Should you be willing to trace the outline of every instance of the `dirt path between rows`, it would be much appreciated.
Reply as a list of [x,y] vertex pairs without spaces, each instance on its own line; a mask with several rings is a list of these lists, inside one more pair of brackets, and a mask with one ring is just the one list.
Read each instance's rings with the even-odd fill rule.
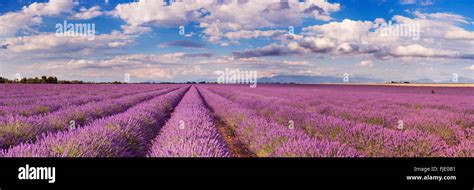
[[224,122],[215,114],[213,109],[209,106],[201,94],[201,93],[198,87],[197,89],[199,94],[207,109],[211,112],[211,116],[214,121],[216,127],[226,143],[229,149],[234,157],[256,157],[256,155],[248,149],[247,145],[241,142],[238,138],[233,129]]

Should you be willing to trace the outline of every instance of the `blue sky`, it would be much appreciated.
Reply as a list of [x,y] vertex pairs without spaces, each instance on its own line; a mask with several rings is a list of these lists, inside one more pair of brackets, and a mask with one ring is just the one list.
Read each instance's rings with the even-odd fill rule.
[[[27,77],[46,75],[55,75],[62,79],[76,79],[90,81],[106,81],[123,80],[124,73],[130,73],[132,81],[167,81],[214,80],[218,77],[215,73],[226,68],[253,71],[257,71],[259,77],[283,75],[341,76],[345,73],[355,77],[361,76],[387,80],[407,80],[428,79],[438,82],[450,80],[455,72],[461,77],[474,79],[474,4],[468,0],[368,0],[364,1],[348,0],[340,1],[308,0],[304,2],[271,0],[237,3],[237,0],[220,3],[216,0],[201,0],[173,3],[166,5],[157,0],[124,1],[118,0],[76,0],[52,0],[48,1],[18,0],[0,1],[0,75],[11,78],[17,73]],[[57,25],[65,22],[73,24],[94,25],[94,35],[92,40],[78,30],[62,31],[73,35],[58,35]],[[385,34],[389,23],[409,29],[405,36],[395,33]]]

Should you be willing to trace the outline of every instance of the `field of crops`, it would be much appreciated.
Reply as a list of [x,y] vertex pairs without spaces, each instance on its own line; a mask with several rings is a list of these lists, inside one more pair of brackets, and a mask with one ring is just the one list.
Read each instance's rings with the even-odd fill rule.
[[47,85],[5,84],[0,86],[0,157],[7,157],[474,157],[474,88],[464,87],[424,87],[344,85],[259,85],[256,89],[245,85],[138,84],[105,85],[93,84]]

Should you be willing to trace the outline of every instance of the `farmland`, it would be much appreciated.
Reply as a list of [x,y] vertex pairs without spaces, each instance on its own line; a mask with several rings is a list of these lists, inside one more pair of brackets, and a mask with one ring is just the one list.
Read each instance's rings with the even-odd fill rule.
[[180,84],[122,84],[118,85],[80,84],[41,85],[15,84],[0,85],[0,157],[7,157],[474,157],[474,87],[414,86],[356,85],[260,85],[256,88],[250,88],[246,85]]

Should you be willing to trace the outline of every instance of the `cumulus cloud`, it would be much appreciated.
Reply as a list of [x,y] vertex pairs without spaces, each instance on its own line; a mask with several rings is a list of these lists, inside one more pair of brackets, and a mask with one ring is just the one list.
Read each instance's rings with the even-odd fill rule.
[[375,26],[373,22],[369,21],[354,21],[349,19],[345,19],[341,22],[331,22],[327,24],[321,25],[317,25],[303,28],[303,30],[311,33],[314,35],[321,35],[325,37],[325,38],[329,38],[336,41],[341,42],[359,41],[360,39],[368,34],[369,30]]
[[224,38],[229,37],[233,39],[256,37],[268,37],[274,34],[270,32],[262,31],[256,35],[254,30],[259,28],[295,25],[300,25],[303,18],[311,18],[327,21],[331,20],[330,14],[340,10],[340,5],[337,3],[330,3],[325,0],[308,0],[304,2],[298,2],[294,1],[286,2],[281,2],[278,0],[272,0],[252,1],[252,3],[216,3],[216,1],[208,0],[185,2],[175,2],[168,6],[163,1],[141,0],[141,1],[132,3],[120,4],[116,7],[112,14],[126,21],[128,25],[135,26],[148,26],[153,25],[169,27],[175,27],[183,25],[190,22],[196,22],[204,29],[203,33],[207,36],[209,41],[213,42],[217,42]]
[[116,56],[111,59],[95,60],[73,60],[68,63],[68,67],[69,66],[77,68],[103,68],[107,69],[117,67],[129,69],[132,68],[140,67],[145,64],[156,65],[162,65],[160,66],[169,65],[181,65],[180,61],[187,59],[204,58],[208,58],[213,55],[209,53],[191,53],[177,52],[175,53],[153,54],[140,54],[122,55]]
[[281,30],[241,30],[237,31],[227,32],[224,36],[229,39],[233,40],[246,39],[256,38],[263,37],[275,37],[279,35],[283,35],[283,34],[287,33],[287,31]]
[[152,31],[152,29],[148,27],[138,26],[126,25],[122,25],[121,28],[123,32],[124,33],[126,34],[137,35],[145,33],[148,33]]
[[51,0],[46,3],[33,3],[28,6],[23,7],[21,11],[8,13],[0,16],[0,37],[9,37],[14,36],[19,30],[28,31],[32,31],[31,26],[37,25],[42,23],[42,16],[55,16],[66,12],[70,12],[75,5],[72,0]]
[[15,55],[20,58],[27,54],[32,58],[39,56],[51,55],[52,57],[62,54],[70,56],[76,55],[79,56],[93,54],[97,56],[101,53],[114,50],[134,43],[134,38],[121,33],[116,32],[111,34],[106,34],[96,35],[94,40],[91,41],[87,39],[87,36],[70,37],[68,36],[57,36],[53,33],[44,33],[36,35],[13,38],[6,38],[5,43],[10,45],[5,50],[8,54]]
[[460,57],[458,52],[446,50],[439,50],[437,49],[427,48],[417,44],[412,44],[414,45],[403,46],[399,46],[390,50],[389,54],[392,56],[397,57],[432,57],[451,58],[463,58],[461,57]]
[[47,3],[36,3],[36,2],[31,4],[27,7],[24,7],[22,11],[23,13],[31,15],[44,16],[44,15],[48,16],[52,16],[57,15],[64,12],[70,12],[71,10],[75,5],[75,3],[71,0],[49,0],[49,2]]
[[467,18],[463,16],[458,14],[446,13],[442,12],[434,13],[424,13],[417,11],[414,12],[414,13],[418,18],[425,19],[436,20],[446,22],[454,23],[458,23],[469,24],[469,22]]
[[335,49],[336,45],[331,39],[319,37],[318,37],[309,36],[304,38],[298,39],[295,40],[296,43],[290,43],[288,47],[294,50],[298,50],[302,53],[306,52],[303,50],[308,50],[315,53],[325,53],[331,51],[334,47]]
[[[170,78],[180,75],[203,74],[217,66],[236,65],[240,68],[262,68],[268,74],[287,72],[313,74],[318,73],[310,67],[313,61],[303,60],[308,57],[330,57],[334,59],[346,56],[362,58],[360,63],[352,63],[362,67],[373,67],[376,58],[384,62],[411,61],[425,59],[432,61],[438,59],[465,59],[455,61],[464,64],[473,59],[474,32],[467,25],[472,23],[471,19],[462,15],[445,12],[433,13],[413,12],[407,11],[407,16],[395,15],[389,20],[378,18],[372,21],[344,19],[336,20],[330,16],[341,9],[340,5],[322,0],[308,0],[304,2],[272,0],[254,1],[248,3],[226,2],[218,3],[214,0],[191,1],[187,3],[175,2],[170,6],[164,5],[163,1],[145,0],[119,4],[110,12],[103,11],[99,6],[75,9],[72,1],[52,0],[46,3],[34,3],[16,12],[0,15],[0,37],[6,37],[0,41],[0,60],[20,62],[27,58],[40,62],[33,67],[25,67],[36,73],[35,68],[41,68],[42,72],[74,69],[81,76],[100,76],[126,72],[146,78]],[[240,40],[260,38],[265,45],[251,49],[230,48],[232,53],[218,57],[210,53],[168,53],[154,55],[137,54],[116,56],[135,43],[139,34],[150,33],[155,29],[159,31],[165,27],[177,27],[182,25],[188,27],[200,27],[196,30],[186,29],[186,31],[203,31],[196,36],[204,39],[196,40],[190,38],[158,44],[159,47],[177,47],[206,49],[205,40],[224,46],[239,45]],[[89,19],[103,15],[111,16],[122,19],[121,32],[97,35],[95,40],[91,41],[77,37],[59,37],[52,34],[35,31],[35,26],[42,24],[44,16],[62,16],[66,19]],[[383,25],[391,21],[395,24],[419,24],[421,37],[419,40],[398,36],[382,36]],[[312,20],[307,23],[323,23],[317,25],[304,27],[299,34],[290,34],[286,29],[290,26],[301,26],[303,20]],[[12,37],[20,32],[31,34],[23,37]],[[421,4],[430,0],[406,2]],[[469,66],[464,72],[472,71],[474,66]],[[242,45],[254,45],[259,43],[242,43]],[[329,60],[331,64],[337,62]],[[368,71],[373,69],[360,69]]]
[[135,77],[135,81],[154,80],[169,80],[176,79],[176,77],[189,75],[194,76],[208,75],[212,72],[202,68],[197,64],[192,64],[193,61],[197,61],[203,59],[207,59],[213,55],[209,53],[191,53],[178,52],[174,53],[150,54],[141,54],[119,55],[108,58],[94,59],[81,58],[61,61],[57,60],[37,63],[19,68],[15,68],[16,72],[29,73],[33,76],[45,75],[45,73],[53,73],[61,78],[70,79],[97,80],[101,81],[103,76],[109,80],[123,80],[124,73],[130,73],[132,82]]
[[145,24],[155,24],[165,26],[179,26],[185,24],[189,19],[193,19],[187,13],[192,10],[200,8],[197,3],[177,3],[172,6],[165,6],[164,1],[142,0],[137,2],[122,4],[117,5],[113,14],[115,16],[120,18],[124,20],[129,24],[133,26],[137,26]]
[[[39,17],[34,16],[22,13],[8,13],[1,16],[0,17],[0,37],[6,37],[13,36],[17,31],[21,29],[24,30],[31,30],[29,26],[40,24],[43,20]],[[18,23],[16,24],[11,24],[13,23]]]
[[296,51],[291,50],[285,46],[276,44],[272,44],[267,46],[253,50],[248,50],[240,52],[235,52],[231,53],[237,58],[244,58],[255,57],[274,56],[280,56],[299,53]]
[[363,60],[365,61],[361,61],[358,65],[358,66],[363,67],[373,67],[374,65],[371,60]]
[[469,22],[466,18],[460,15],[455,14],[443,13],[433,13],[429,14],[423,13],[417,11],[413,13],[416,17],[414,18],[410,18],[398,15],[394,16],[393,20],[400,24],[411,25],[419,24],[420,28],[420,33],[423,38],[435,38],[459,40],[472,40],[474,34],[472,31],[468,31],[459,26],[461,24],[468,24]]
[[446,39],[461,40],[474,40],[474,32],[462,30],[454,30],[452,31],[447,31],[444,35],[444,36]]
[[276,43],[267,46],[240,52],[232,52],[235,57],[241,57],[283,56],[289,55],[313,53],[322,54],[328,53],[334,56],[370,54],[379,59],[385,60],[395,58],[434,58],[457,59],[474,59],[474,54],[472,54],[472,40],[474,36],[474,32],[463,29],[459,25],[465,23],[466,19],[459,15],[444,13],[440,14],[436,13],[427,14],[415,12],[415,18],[410,18],[398,15],[395,15],[392,19],[394,25],[419,25],[421,40],[416,40],[412,37],[397,35],[388,36],[382,34],[383,30],[387,28],[387,21],[379,18],[372,21],[357,21],[346,19],[339,22],[332,22],[325,24],[305,27],[300,35],[287,35],[287,37],[282,39],[280,44]]
[[94,6],[88,9],[84,7],[82,7],[80,8],[80,12],[75,13],[71,18],[77,20],[85,20],[89,19],[103,15],[103,13],[101,10],[100,6]]

